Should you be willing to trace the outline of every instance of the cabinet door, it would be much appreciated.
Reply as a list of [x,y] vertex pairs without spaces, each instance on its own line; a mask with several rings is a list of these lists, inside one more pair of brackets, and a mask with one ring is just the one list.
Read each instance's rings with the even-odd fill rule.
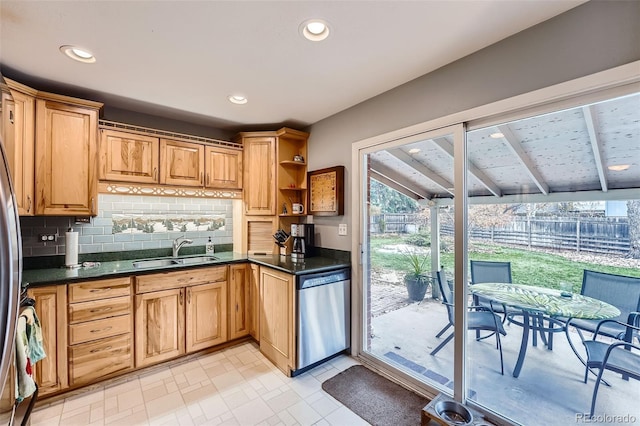
[[295,311],[294,280],[293,276],[270,268],[260,267],[260,276],[261,315],[260,322],[260,350],[268,358],[282,371],[287,375],[291,376],[291,370],[295,365],[296,358],[295,353],[295,328],[294,315]]
[[260,274],[259,276],[260,267],[254,264],[250,264],[250,272],[249,276],[250,282],[249,288],[250,312],[249,318],[250,330],[250,335],[259,342],[260,338],[260,308],[261,304],[260,291]]
[[120,181],[142,183],[158,183],[159,179],[158,171],[159,159],[159,139],[152,137],[127,133],[108,129],[101,129],[101,135],[99,165],[99,179],[104,180]]
[[266,216],[262,217],[252,216],[245,216],[243,220],[242,251],[251,254],[261,253],[264,254],[271,254],[277,247],[272,236],[277,231],[277,218],[274,216]]
[[275,137],[249,137],[243,139],[243,153],[244,159],[243,163],[244,173],[243,188],[245,208],[246,215],[275,215],[276,211],[275,202]]
[[34,155],[35,133],[35,97],[20,92],[11,90],[13,101],[7,101],[7,112],[2,116],[5,121],[5,131],[4,140],[8,158],[9,166],[11,170],[18,212],[21,216],[34,214]]
[[250,280],[250,270],[247,264],[238,264],[234,265],[230,265],[229,296],[229,340],[248,335],[250,328],[250,306],[249,302]]
[[186,342],[186,348],[187,352],[191,352],[210,347],[227,341],[227,281],[187,287],[187,304],[186,319],[187,323]]
[[185,142],[162,139],[160,141],[160,183],[164,184],[190,186],[200,187],[204,186],[204,146],[197,144]]
[[142,367],[180,356],[185,353],[184,339],[185,319],[184,296],[184,288],[181,288],[136,295],[135,330],[135,349],[136,367]]
[[98,112],[94,109],[56,102],[43,99],[36,99],[36,146],[35,167],[36,173],[35,184],[36,190],[35,213],[39,215],[72,215],[87,216],[97,214],[96,200],[97,192],[97,128]]
[[217,188],[242,189],[242,151],[238,150],[210,147],[206,147],[205,154],[206,173],[205,184],[206,188]]
[[67,323],[66,318],[67,302],[65,285],[58,285],[32,288],[28,290],[28,295],[35,300],[35,309],[41,325],[44,349],[47,356],[36,364],[36,378],[39,388],[39,395],[42,396],[68,388],[67,357]]

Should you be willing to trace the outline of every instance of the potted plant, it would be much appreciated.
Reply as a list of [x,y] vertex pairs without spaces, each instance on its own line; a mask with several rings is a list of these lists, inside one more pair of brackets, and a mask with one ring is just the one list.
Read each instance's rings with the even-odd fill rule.
[[430,266],[427,255],[422,255],[415,252],[407,252],[407,258],[409,265],[409,270],[404,277],[404,281],[407,288],[409,299],[415,301],[422,301],[429,285],[431,281],[431,277],[428,274]]

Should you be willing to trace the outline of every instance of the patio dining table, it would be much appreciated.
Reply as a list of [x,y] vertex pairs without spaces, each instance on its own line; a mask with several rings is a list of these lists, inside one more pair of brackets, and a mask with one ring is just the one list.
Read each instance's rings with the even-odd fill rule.
[[[539,332],[544,340],[544,332],[553,333],[566,331],[566,320],[570,318],[591,319],[599,320],[614,318],[620,315],[620,311],[616,307],[597,299],[582,295],[549,288],[521,284],[501,283],[482,283],[469,286],[469,291],[474,295],[481,296],[495,302],[513,307],[522,311],[522,322],[513,319],[514,315],[519,317],[520,313],[510,315],[510,322],[514,323],[523,327],[522,339],[518,358],[513,373],[513,377],[519,376],[526,354],[530,330],[535,333]],[[549,323],[549,327],[544,327],[545,319]]]

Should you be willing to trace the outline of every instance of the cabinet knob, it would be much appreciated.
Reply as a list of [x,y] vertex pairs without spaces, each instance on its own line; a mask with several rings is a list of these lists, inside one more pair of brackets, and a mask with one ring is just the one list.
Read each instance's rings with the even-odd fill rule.
[[11,110],[9,112],[9,120],[11,124],[14,124],[14,112],[15,111]]
[[28,195],[27,198],[27,204],[28,202],[27,208],[27,212],[30,212],[31,210],[32,201],[30,195]]

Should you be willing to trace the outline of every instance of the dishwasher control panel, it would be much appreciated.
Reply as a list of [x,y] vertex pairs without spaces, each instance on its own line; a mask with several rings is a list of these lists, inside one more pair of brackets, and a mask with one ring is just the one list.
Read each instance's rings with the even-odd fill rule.
[[297,289],[299,290],[307,288],[329,284],[342,281],[350,280],[350,269],[340,269],[321,273],[316,273],[299,276],[297,285]]

